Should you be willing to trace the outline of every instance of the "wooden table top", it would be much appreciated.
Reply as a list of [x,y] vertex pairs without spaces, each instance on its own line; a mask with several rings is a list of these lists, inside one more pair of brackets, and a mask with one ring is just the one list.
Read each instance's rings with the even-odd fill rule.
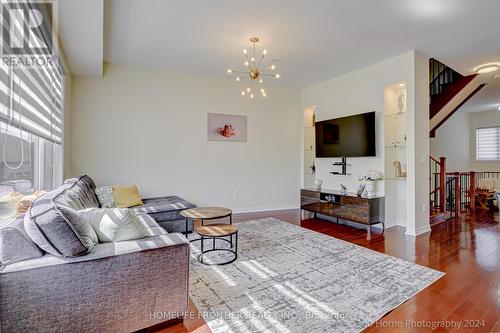
[[222,237],[231,235],[237,232],[237,226],[236,226],[232,224],[214,224],[210,225],[202,226],[197,226],[195,227],[195,231],[198,235],[202,236],[213,237]]
[[224,217],[232,214],[232,210],[227,208],[221,207],[201,207],[197,208],[194,208],[181,211],[181,215],[186,218],[193,219],[215,219]]

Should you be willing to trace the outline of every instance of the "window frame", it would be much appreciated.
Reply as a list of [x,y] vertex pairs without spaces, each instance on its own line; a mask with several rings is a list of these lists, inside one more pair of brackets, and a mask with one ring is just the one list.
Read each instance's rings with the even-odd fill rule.
[[[498,148],[498,159],[479,159],[478,144],[478,131],[482,129],[489,129],[493,128],[498,130],[500,132],[500,124],[495,124],[497,125],[485,126],[479,126],[474,128],[474,141],[475,161],[478,162],[500,162],[500,145]],[[500,134],[499,133],[499,136],[500,138]]]

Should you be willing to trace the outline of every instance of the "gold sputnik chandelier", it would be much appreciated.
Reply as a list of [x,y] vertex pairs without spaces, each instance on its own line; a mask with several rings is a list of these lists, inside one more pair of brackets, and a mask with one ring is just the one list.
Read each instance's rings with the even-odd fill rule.
[[[267,77],[276,79],[280,78],[280,74],[274,73],[276,67],[273,63],[268,67],[264,67],[263,60],[267,54],[267,50],[263,50],[260,56],[256,55],[256,45],[259,41],[259,37],[253,37],[249,39],[253,46],[253,51],[250,56],[248,49],[243,49],[243,53],[245,57],[244,65],[249,70],[239,71],[229,68],[227,71],[228,74],[236,74],[236,82],[241,82],[245,76],[248,76],[248,82],[241,92],[241,96],[249,96],[249,98],[253,99],[255,94],[260,92],[262,97],[266,97],[267,93],[263,85],[263,78]],[[268,70],[271,72],[264,72],[264,70]]]

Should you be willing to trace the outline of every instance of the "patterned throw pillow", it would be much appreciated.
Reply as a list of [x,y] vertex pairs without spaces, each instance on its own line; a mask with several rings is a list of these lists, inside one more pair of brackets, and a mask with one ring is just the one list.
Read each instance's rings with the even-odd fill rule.
[[149,231],[144,223],[130,210],[126,208],[88,208],[77,212],[81,220],[86,221],[94,230],[100,243],[114,242],[138,239],[149,236]]
[[113,195],[113,187],[111,186],[102,186],[96,188],[95,192],[99,202],[102,208],[115,208],[116,206],[115,201]]

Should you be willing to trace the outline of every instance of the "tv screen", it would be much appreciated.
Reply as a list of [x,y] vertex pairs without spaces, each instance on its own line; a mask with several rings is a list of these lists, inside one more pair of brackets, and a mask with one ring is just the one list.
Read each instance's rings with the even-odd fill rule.
[[351,157],[376,156],[375,141],[375,112],[370,112],[361,114],[339,118],[317,122],[315,123],[316,143],[316,157]]

